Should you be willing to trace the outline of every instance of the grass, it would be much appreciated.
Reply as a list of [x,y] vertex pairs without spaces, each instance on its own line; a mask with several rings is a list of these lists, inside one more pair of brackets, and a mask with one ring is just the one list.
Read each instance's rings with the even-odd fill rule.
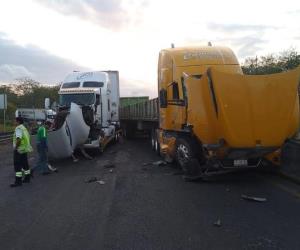
[[[14,131],[14,127],[15,128],[11,123],[7,123],[5,127],[5,132],[10,132]],[[0,125],[0,132],[4,132],[3,120],[2,123]]]

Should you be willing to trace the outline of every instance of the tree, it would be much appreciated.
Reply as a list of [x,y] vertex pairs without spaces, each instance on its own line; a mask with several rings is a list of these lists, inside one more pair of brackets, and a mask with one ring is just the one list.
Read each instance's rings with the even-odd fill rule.
[[[44,108],[44,102],[45,98],[49,97],[52,102],[58,101],[58,95],[59,85],[49,86],[51,85],[44,85],[36,81],[29,78],[21,78],[16,80],[15,84],[4,85],[0,85],[0,94],[6,93],[7,95],[8,106],[6,112],[6,117],[8,121],[14,120],[16,108]],[[3,112],[0,112],[0,119],[3,120]]]
[[242,66],[242,69],[245,74],[256,75],[262,75],[267,74],[278,73],[292,69],[297,68],[300,64],[300,54],[294,49],[290,49],[280,53],[277,55],[271,54],[266,56],[247,58]]

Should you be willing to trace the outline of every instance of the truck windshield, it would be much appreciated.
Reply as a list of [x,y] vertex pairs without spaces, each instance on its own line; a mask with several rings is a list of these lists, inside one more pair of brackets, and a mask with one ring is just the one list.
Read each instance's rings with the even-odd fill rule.
[[61,94],[59,97],[59,102],[60,106],[70,106],[71,102],[73,102],[79,105],[90,105],[95,103],[95,95],[92,93],[81,93],[79,94]]

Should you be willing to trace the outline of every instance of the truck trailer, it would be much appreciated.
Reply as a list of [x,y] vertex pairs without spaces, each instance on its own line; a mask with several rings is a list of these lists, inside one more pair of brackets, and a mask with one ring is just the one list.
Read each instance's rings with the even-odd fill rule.
[[187,176],[200,176],[205,174],[249,168],[257,168],[267,161],[276,164],[280,164],[280,149],[287,139],[292,138],[299,130],[299,103],[298,88],[300,77],[300,67],[290,71],[276,74],[264,75],[244,75],[237,59],[232,50],[225,47],[206,46],[208,47],[189,47],[165,49],[160,51],[158,63],[158,98],[126,107],[121,109],[121,123],[127,134],[131,135],[138,129],[146,129],[151,131],[152,148],[170,162],[176,160]]

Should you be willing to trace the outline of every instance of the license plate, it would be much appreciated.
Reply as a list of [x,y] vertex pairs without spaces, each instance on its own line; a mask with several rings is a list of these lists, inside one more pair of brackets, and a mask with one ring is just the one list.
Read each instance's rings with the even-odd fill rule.
[[248,166],[248,161],[243,159],[238,159],[240,160],[234,160],[234,166]]

